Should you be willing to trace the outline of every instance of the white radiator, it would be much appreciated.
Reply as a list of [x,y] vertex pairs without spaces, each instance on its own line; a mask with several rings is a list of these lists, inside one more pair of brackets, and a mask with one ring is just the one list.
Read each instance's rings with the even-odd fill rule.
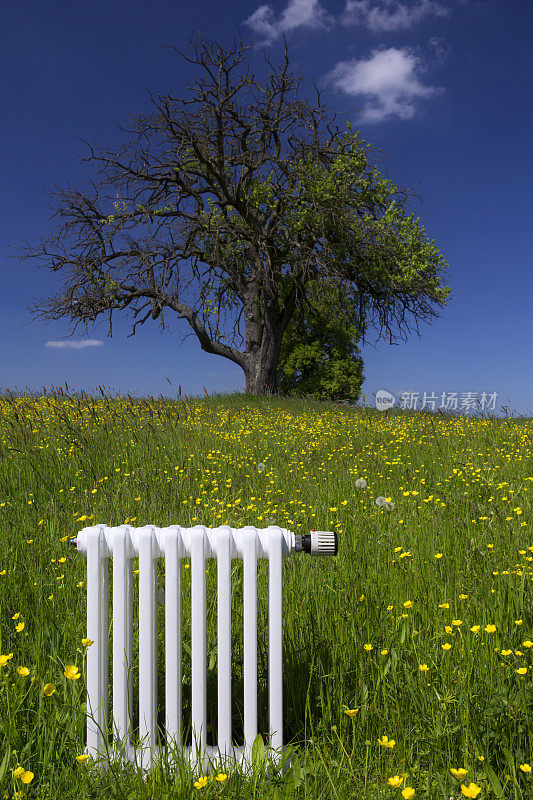
[[[94,642],[87,650],[87,754],[92,757],[105,754],[104,733],[107,729],[109,634],[108,581],[107,558],[112,557],[112,621],[113,641],[112,664],[112,695],[113,741],[109,753],[132,760],[138,753],[142,769],[149,769],[161,752],[157,740],[157,559],[165,558],[165,722],[167,742],[170,738],[189,759],[204,765],[221,757],[249,762],[257,727],[257,559],[268,559],[268,685],[270,741],[266,745],[281,757],[283,744],[282,667],[282,558],[296,551],[327,555],[337,554],[336,533],[315,531],[302,537],[280,527],[234,529],[224,525],[218,529],[145,526],[140,528],[99,525],[83,529],[72,542],[87,556],[87,637]],[[231,559],[243,559],[244,701],[244,747],[233,746],[231,724]],[[206,746],[207,713],[206,666],[206,559],[217,558],[217,651],[218,713],[217,747]],[[190,558],[191,586],[192,747],[182,746],[182,558]],[[133,621],[132,559],[139,557],[139,744],[135,749],[131,743],[132,676],[128,677],[128,667],[132,661]]]

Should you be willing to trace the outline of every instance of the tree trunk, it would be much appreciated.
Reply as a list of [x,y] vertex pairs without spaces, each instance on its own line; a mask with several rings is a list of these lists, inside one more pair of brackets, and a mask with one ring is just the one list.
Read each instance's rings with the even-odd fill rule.
[[245,354],[245,362],[243,368],[246,379],[246,394],[275,394],[277,390],[277,381],[276,374],[283,332],[278,320],[277,323],[263,326],[260,347],[255,347]]
[[245,392],[248,394],[260,395],[271,394],[275,394],[277,391],[276,373],[277,361],[273,364],[258,363],[245,369],[246,385]]
[[[293,287],[282,311],[279,306],[277,294],[265,291],[258,276],[262,266],[256,257],[256,273],[248,283],[247,290],[244,300],[245,334],[245,347],[243,368],[246,379],[245,393],[259,395],[277,393],[276,371],[284,332],[295,306],[295,287]],[[260,295],[262,291],[264,306],[264,314],[260,310]]]

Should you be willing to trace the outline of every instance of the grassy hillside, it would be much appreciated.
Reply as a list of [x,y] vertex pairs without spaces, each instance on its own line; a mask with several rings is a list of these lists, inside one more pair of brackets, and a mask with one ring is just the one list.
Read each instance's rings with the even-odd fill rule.
[[[135,798],[240,797],[371,798],[533,797],[533,611],[532,566],[533,423],[532,419],[472,419],[417,412],[380,412],[301,400],[236,395],[178,401],[75,397],[56,392],[39,397],[0,396],[0,797],[57,798]],[[336,530],[339,538],[339,556],[320,560],[296,554],[284,561],[284,738],[298,755],[282,780],[270,766],[249,777],[229,768],[218,780],[164,764],[145,779],[130,765],[100,773],[82,755],[85,744],[86,560],[68,541],[82,528],[95,523],[169,526],[278,525],[293,531]],[[266,562],[259,568],[259,723],[266,732]],[[216,731],[216,616],[211,605],[208,634],[209,725]],[[235,694],[241,686],[239,589],[243,564],[234,562]],[[216,563],[207,569],[208,597],[214,598]],[[236,695],[234,705],[237,739],[241,707]],[[190,669],[184,671],[187,719]],[[161,655],[160,687],[164,686],[164,666]]]

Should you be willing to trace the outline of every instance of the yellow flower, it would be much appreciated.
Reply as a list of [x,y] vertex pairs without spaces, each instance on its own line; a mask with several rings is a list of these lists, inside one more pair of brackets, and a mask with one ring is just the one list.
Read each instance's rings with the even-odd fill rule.
[[360,708],[357,708],[353,709],[345,709],[345,714],[346,714],[351,717],[355,716],[359,709]]
[[78,680],[81,676],[78,669],[76,665],[69,665],[65,667],[64,673],[65,677],[72,680]]
[[75,757],[78,762],[80,763],[84,763],[88,760],[89,756],[87,754],[83,754]]
[[521,675],[525,675],[527,672],[527,668],[525,667],[523,667],[516,670],[514,671]]
[[227,779],[227,774],[223,773],[219,773],[215,776],[215,780],[221,783]]
[[91,646],[94,642],[94,641],[87,638],[83,638],[81,641],[82,645],[83,645],[86,647],[87,647]]
[[8,655],[0,655],[0,667],[5,665],[9,659],[10,660],[13,656],[13,653],[12,653]]
[[208,781],[207,777],[203,776],[199,780],[194,782],[194,787],[198,789],[205,787]]
[[20,779],[24,784],[28,784],[33,780],[34,776],[34,773],[30,771],[24,771],[22,775],[21,774]]
[[47,683],[43,689],[43,693],[48,697],[52,695],[55,691],[55,685],[51,683]]
[[382,735],[382,739],[377,740],[379,744],[385,747],[392,748],[395,746],[395,740],[389,740],[387,736],[386,735]]
[[447,651],[451,648],[451,644],[450,643],[446,643],[442,645],[442,648]]
[[453,619],[455,620],[452,620],[452,625],[455,626],[459,626],[462,624],[462,620],[457,619]]
[[26,676],[29,675],[29,669],[23,666],[19,666],[17,669],[18,674],[22,676]]
[[480,628],[480,625],[475,625],[470,628],[471,632],[475,633],[479,632]]
[[415,790],[411,787],[407,787],[401,791],[402,796],[407,800],[409,800],[414,796],[415,792]]
[[406,608],[411,608],[413,606],[413,602],[411,601],[407,601],[403,603],[403,606]]
[[492,632],[496,631],[496,626],[492,624],[488,624],[485,628],[484,630],[488,633],[492,633]]
[[419,665],[419,670],[424,672],[429,670],[427,664],[421,664],[423,665]]
[[388,779],[388,783],[391,787],[396,788],[400,786],[402,782],[402,778],[397,775]]
[[472,798],[476,798],[481,790],[475,783],[470,783],[469,787],[466,787],[463,783],[461,786],[461,790],[463,794],[467,797]]
[[458,779],[462,778],[463,777],[467,774],[468,774],[468,770],[461,768],[458,769],[450,768],[450,770],[454,776]]
[[525,773],[528,773],[532,771],[532,767],[527,763],[522,764],[524,765],[520,765],[520,769]]
[[373,649],[373,645],[371,644],[365,644],[364,647],[365,650],[370,651]]
[[26,624],[22,621],[15,626],[15,630],[18,632],[20,632],[24,629],[25,625]]

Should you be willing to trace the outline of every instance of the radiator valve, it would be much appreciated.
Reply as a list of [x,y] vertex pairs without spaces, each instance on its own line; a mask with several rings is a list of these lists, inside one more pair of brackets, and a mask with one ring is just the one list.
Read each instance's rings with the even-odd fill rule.
[[309,534],[299,535],[295,535],[295,552],[307,552],[312,555],[337,555],[338,549],[338,541],[336,532],[322,531],[317,531],[313,530]]

